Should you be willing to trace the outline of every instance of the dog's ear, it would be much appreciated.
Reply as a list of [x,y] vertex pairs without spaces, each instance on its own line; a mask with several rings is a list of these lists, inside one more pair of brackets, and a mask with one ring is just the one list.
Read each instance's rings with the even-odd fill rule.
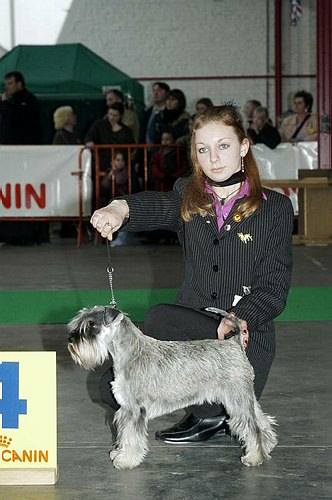
[[113,319],[112,324],[112,326],[118,326],[124,318],[124,316],[120,311],[117,316]]
[[120,324],[121,321],[123,320],[124,316],[121,311],[109,306],[104,307],[104,325],[108,325],[114,327],[115,327]]

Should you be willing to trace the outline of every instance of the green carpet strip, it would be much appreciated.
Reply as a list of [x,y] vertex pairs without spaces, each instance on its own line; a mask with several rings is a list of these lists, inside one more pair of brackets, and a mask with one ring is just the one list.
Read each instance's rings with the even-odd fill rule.
[[[46,290],[44,291],[0,291],[0,323],[5,324],[59,324],[66,323],[83,307],[90,307],[94,305],[107,305],[110,301],[110,290],[62,290],[52,291]],[[278,317],[277,321],[332,321],[332,287],[293,287],[290,292],[286,310]],[[136,322],[142,322],[148,309],[157,304],[174,302],[177,289],[137,289],[135,290],[116,290],[115,294],[119,308],[127,312],[132,320]]]

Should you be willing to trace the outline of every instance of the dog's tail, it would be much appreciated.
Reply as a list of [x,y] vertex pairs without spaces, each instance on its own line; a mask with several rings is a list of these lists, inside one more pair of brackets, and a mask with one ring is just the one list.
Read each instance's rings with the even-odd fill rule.
[[241,334],[241,325],[239,319],[235,316],[231,314],[224,310],[218,309],[220,308],[211,307],[204,308],[204,310],[217,314],[220,317],[224,317],[230,320],[233,324],[236,330],[227,334],[226,333],[225,339],[231,338],[232,337],[236,335],[241,345],[244,347],[243,340],[243,336],[239,334]]

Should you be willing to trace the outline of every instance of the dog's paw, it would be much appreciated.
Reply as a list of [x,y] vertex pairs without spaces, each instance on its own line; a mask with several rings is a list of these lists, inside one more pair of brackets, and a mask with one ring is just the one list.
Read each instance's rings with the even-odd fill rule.
[[139,457],[135,457],[134,455],[130,454],[131,455],[124,454],[119,451],[118,450],[115,456],[112,460],[113,466],[117,469],[123,470],[124,469],[132,469],[136,467],[142,462],[143,458]]
[[241,462],[245,465],[249,467],[254,466],[260,466],[263,462],[263,460],[261,456],[249,457],[245,455],[241,457]]
[[132,469],[136,467],[137,467],[138,464],[134,462],[130,459],[125,457],[122,457],[118,455],[113,460],[113,467],[120,470],[128,469]]

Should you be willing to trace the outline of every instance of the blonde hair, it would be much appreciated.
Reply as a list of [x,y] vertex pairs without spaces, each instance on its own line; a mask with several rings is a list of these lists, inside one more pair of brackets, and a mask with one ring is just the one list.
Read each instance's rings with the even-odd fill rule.
[[57,108],[53,115],[54,124],[56,130],[62,129],[66,124],[68,120],[68,118],[74,114],[72,107],[68,106],[64,106]]
[[250,146],[250,142],[245,132],[242,117],[237,108],[232,104],[226,104],[221,106],[214,106],[209,108],[201,115],[197,115],[194,121],[192,131],[190,146],[190,154],[192,163],[193,171],[185,187],[181,210],[181,216],[186,222],[190,220],[193,215],[197,214],[202,215],[206,214],[215,215],[213,208],[214,201],[211,195],[206,192],[205,187],[206,178],[197,158],[195,139],[195,132],[211,122],[232,127],[241,145],[244,139],[248,139],[249,147],[248,151],[244,158],[244,166],[246,178],[249,183],[249,195],[237,206],[237,211],[245,217],[251,215],[254,211],[258,209],[262,202],[262,187],[258,168]]

